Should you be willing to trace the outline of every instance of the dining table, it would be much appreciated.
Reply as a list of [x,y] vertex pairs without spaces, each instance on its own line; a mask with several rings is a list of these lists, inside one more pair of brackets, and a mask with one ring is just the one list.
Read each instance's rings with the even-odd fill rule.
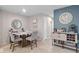
[[11,34],[15,35],[16,38],[21,38],[22,39],[20,44],[21,44],[22,47],[24,47],[28,45],[29,45],[29,40],[26,39],[32,35],[32,32],[16,32]]

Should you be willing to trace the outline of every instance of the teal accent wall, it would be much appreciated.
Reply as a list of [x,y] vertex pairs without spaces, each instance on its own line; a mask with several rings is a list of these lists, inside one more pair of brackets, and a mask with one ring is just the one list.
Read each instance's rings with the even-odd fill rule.
[[[78,35],[78,41],[79,39],[79,5],[73,5],[71,6],[59,9],[54,10],[54,28],[59,29],[63,28],[62,27],[66,28],[66,31],[68,31],[68,29],[69,25],[74,24],[78,27],[78,33],[77,31]],[[64,12],[68,12],[72,13],[73,16],[73,20],[68,24],[61,24],[59,21],[59,16]],[[79,48],[79,44],[78,42],[78,46]]]
[[[68,29],[69,25],[74,24],[78,27],[78,33],[79,31],[79,5],[73,5],[71,6],[59,9],[54,10],[54,28],[61,29],[63,27],[65,27],[68,32]],[[61,24],[59,21],[59,16],[64,12],[70,12],[73,16],[73,20],[68,24]]]

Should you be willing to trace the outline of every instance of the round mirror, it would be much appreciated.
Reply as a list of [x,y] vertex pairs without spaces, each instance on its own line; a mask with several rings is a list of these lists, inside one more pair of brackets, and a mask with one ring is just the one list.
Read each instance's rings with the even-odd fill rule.
[[11,25],[13,25],[11,26],[15,29],[20,29],[22,26],[22,24],[20,20],[14,20]]
[[73,19],[73,15],[69,12],[66,12],[62,13],[59,17],[59,19],[60,23],[65,24],[66,24],[70,23]]

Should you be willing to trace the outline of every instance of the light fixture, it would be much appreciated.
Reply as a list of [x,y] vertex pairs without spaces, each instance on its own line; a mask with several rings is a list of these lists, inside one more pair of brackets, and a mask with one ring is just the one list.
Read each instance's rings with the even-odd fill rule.
[[34,18],[33,23],[36,24],[37,20],[35,19]]
[[27,10],[23,8],[22,11],[23,12],[25,13],[26,11]]
[[48,22],[49,24],[52,23],[52,19],[48,17]]

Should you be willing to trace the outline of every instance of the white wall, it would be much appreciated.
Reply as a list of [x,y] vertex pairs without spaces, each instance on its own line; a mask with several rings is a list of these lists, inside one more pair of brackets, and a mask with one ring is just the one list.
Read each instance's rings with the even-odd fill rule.
[[28,25],[28,30],[34,31],[32,30],[34,30],[33,25],[33,20],[35,20],[36,18],[37,22],[37,28],[39,39],[43,39],[44,33],[43,35],[44,31],[44,16],[33,16],[29,17],[27,25]]
[[54,22],[53,24],[53,19],[51,17],[43,15],[38,15],[36,16],[30,17],[29,19],[28,26],[30,27],[29,30],[30,28],[33,32],[32,28],[33,30],[33,24],[32,24],[34,19],[38,20],[37,21],[37,25],[38,35],[40,39],[48,39],[48,37],[50,37],[52,31],[53,33]]
[[[2,13],[0,11],[0,43],[2,43]],[[1,46],[1,45],[0,44],[0,46]]]

